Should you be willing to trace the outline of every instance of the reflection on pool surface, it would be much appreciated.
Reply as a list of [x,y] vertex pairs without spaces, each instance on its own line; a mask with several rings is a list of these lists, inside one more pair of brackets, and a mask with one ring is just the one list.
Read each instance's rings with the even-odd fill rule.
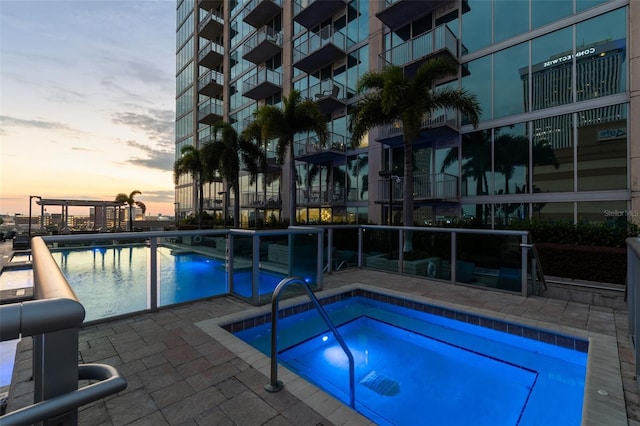
[[[79,300],[86,309],[86,321],[90,321],[145,310],[147,306],[147,285],[149,248],[144,246],[115,247],[51,251],[53,256]],[[158,275],[159,297],[159,307],[229,293],[228,282],[228,273],[222,260],[194,253],[173,254],[171,249],[164,247],[158,247],[159,271]],[[240,296],[251,297],[251,273],[247,271],[237,271],[234,275],[234,292]],[[276,273],[262,272],[259,278],[259,291],[270,293],[284,276]]]
[[[324,306],[347,344],[355,359],[356,409],[377,424],[392,425],[439,424],[454,425],[527,425],[548,424],[579,425],[581,421],[587,354],[586,341],[464,314],[466,319],[461,321],[444,317],[456,312],[426,308],[424,312],[359,296],[355,296]],[[316,312],[312,310],[280,319],[278,338],[279,360],[290,369],[345,402],[349,401],[348,361],[346,356]],[[266,354],[270,355],[270,322],[234,333]],[[518,330],[520,335],[499,331],[503,326],[513,332]],[[492,328],[481,327],[483,321]],[[236,323],[226,328],[241,327]]]

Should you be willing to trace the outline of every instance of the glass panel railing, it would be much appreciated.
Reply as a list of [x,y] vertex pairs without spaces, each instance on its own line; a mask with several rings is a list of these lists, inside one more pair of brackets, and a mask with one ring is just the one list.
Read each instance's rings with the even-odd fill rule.
[[301,277],[313,290],[318,288],[317,272],[318,270],[318,236],[315,234],[294,234],[291,236],[293,245],[291,250],[292,258],[290,265],[291,271],[291,275]]
[[[336,271],[348,268],[354,268],[358,266],[358,241],[359,227],[355,226],[344,226],[342,227],[331,227],[325,234],[325,251],[323,267],[325,271]],[[328,252],[331,252],[331,265],[328,264],[329,260]],[[331,244],[329,242],[330,238]]]
[[364,266],[368,268],[397,273],[399,270],[399,234],[400,228],[384,227],[378,227],[374,228],[366,227],[363,231],[363,252]]
[[254,277],[253,264],[253,253],[252,249],[253,243],[253,239],[252,235],[237,235],[229,234],[229,240],[233,240],[228,247],[232,247],[230,259],[231,268],[231,294],[250,301],[257,295],[257,289],[253,280],[260,277]]
[[451,280],[451,275],[450,266],[451,260],[451,238],[449,233],[438,232],[426,229],[428,230],[412,231],[412,236],[413,252],[403,254],[404,259],[403,268],[404,273],[408,275],[446,280]]
[[522,272],[521,235],[512,235],[469,233],[462,233],[458,232],[456,242],[456,282],[476,286],[494,288],[522,294]]

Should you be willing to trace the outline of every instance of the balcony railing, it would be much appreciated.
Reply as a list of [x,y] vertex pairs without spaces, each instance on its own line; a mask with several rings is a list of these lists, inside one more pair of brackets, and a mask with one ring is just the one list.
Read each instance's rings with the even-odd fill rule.
[[218,95],[222,91],[224,83],[224,75],[216,70],[211,70],[198,79],[198,89],[199,93],[209,96],[213,97]]
[[296,200],[299,205],[310,206],[333,204],[344,204],[346,197],[346,190],[324,186],[312,186],[304,188],[297,188],[297,198]]
[[198,106],[198,121],[208,125],[214,124],[218,121],[222,119],[224,112],[222,101],[215,99],[211,99]]
[[[416,175],[413,177],[414,189],[414,199],[419,200],[449,200],[454,201],[459,199],[458,190],[458,177],[445,173],[429,174]],[[391,176],[391,186],[389,183],[389,178],[378,180],[380,199],[382,203],[388,202],[390,187],[392,192],[392,198],[394,202],[400,202],[403,198],[403,178]]]
[[278,208],[281,206],[281,202],[280,197],[277,191],[267,191],[266,196],[261,190],[258,192],[248,192],[242,193],[241,197],[241,207],[255,207]]
[[282,75],[277,71],[266,68],[261,68],[256,73],[247,77],[243,83],[243,95],[255,100],[263,99],[276,93],[282,88]]
[[295,144],[296,150],[296,156],[304,156],[332,151],[342,153],[346,152],[346,137],[340,134],[329,132],[327,138],[327,142],[324,146],[319,142],[318,138],[314,136],[298,140]]
[[333,63],[339,58],[344,56],[349,44],[349,39],[345,35],[335,29],[329,25],[322,28],[316,33],[309,33],[309,37],[294,48],[293,57],[294,66],[307,73],[310,73],[329,63]]
[[248,39],[243,46],[243,58],[255,64],[259,64],[274,56],[281,51],[282,45],[282,32],[278,32],[269,27],[264,27]]
[[213,69],[218,67],[222,62],[224,55],[224,47],[218,43],[210,41],[206,44],[199,50],[198,59],[200,64],[208,68]]
[[376,13],[376,17],[392,30],[394,31],[400,28],[414,20],[421,17],[434,10],[449,3],[454,3],[454,0],[379,0],[381,4],[380,8],[380,12]]
[[214,10],[210,10],[202,19],[198,25],[198,29],[199,35],[209,40],[213,40],[217,38],[223,31],[224,27],[224,20],[222,16],[218,12]]
[[303,97],[316,101],[322,112],[328,113],[346,105],[345,101],[346,95],[345,89],[343,84],[339,83],[332,79],[325,79],[318,83],[311,86],[302,92]]
[[432,54],[440,51],[444,49],[448,50],[454,58],[458,58],[458,40],[452,31],[445,25],[441,25],[433,30],[413,38],[380,54],[379,57],[379,70],[389,65],[403,66],[428,57]]
[[251,0],[245,7],[243,14],[243,21],[255,28],[260,28],[275,17],[279,13],[282,11],[282,0]]
[[346,0],[294,0],[293,5],[293,12],[294,20],[308,29],[318,25],[334,14],[346,5]]
[[[459,128],[458,123],[458,114],[457,110],[453,109],[438,108],[429,114],[425,114],[421,123],[421,129],[429,129],[444,126],[448,126],[456,130]],[[401,137],[403,133],[402,121],[397,121],[389,125],[381,127],[378,140],[397,137]]]

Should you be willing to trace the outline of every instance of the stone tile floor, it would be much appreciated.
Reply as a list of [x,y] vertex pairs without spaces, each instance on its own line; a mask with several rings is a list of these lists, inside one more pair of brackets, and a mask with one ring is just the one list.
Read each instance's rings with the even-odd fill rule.
[[[81,330],[79,359],[81,363],[99,362],[113,365],[127,378],[128,386],[124,391],[82,407],[79,413],[80,425],[313,425],[368,424],[365,420],[347,416],[340,409],[332,415],[322,415],[304,402],[309,395],[300,395],[292,385],[275,394],[266,392],[264,386],[268,379],[258,367],[240,357],[197,325],[201,322],[250,309],[250,305],[230,296],[189,304],[86,327]],[[357,282],[391,289],[407,294],[511,316],[584,330],[616,338],[628,424],[640,426],[640,397],[634,375],[633,355],[628,334],[628,318],[626,310],[601,307],[540,297],[523,297],[366,270],[347,270],[325,276],[324,289],[334,289]],[[19,346],[14,378],[10,391],[10,410],[30,404],[32,390],[30,340],[25,338]],[[330,399],[325,395],[317,393],[311,397]]]

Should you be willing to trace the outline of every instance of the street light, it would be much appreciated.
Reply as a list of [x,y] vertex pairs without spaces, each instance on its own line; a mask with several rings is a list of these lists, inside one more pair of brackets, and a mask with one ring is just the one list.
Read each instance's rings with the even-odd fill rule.
[[30,195],[29,198],[29,216],[28,231],[28,235],[29,239],[31,238],[32,216],[32,199],[35,198],[39,199],[39,200],[43,199],[39,196],[34,196]]

